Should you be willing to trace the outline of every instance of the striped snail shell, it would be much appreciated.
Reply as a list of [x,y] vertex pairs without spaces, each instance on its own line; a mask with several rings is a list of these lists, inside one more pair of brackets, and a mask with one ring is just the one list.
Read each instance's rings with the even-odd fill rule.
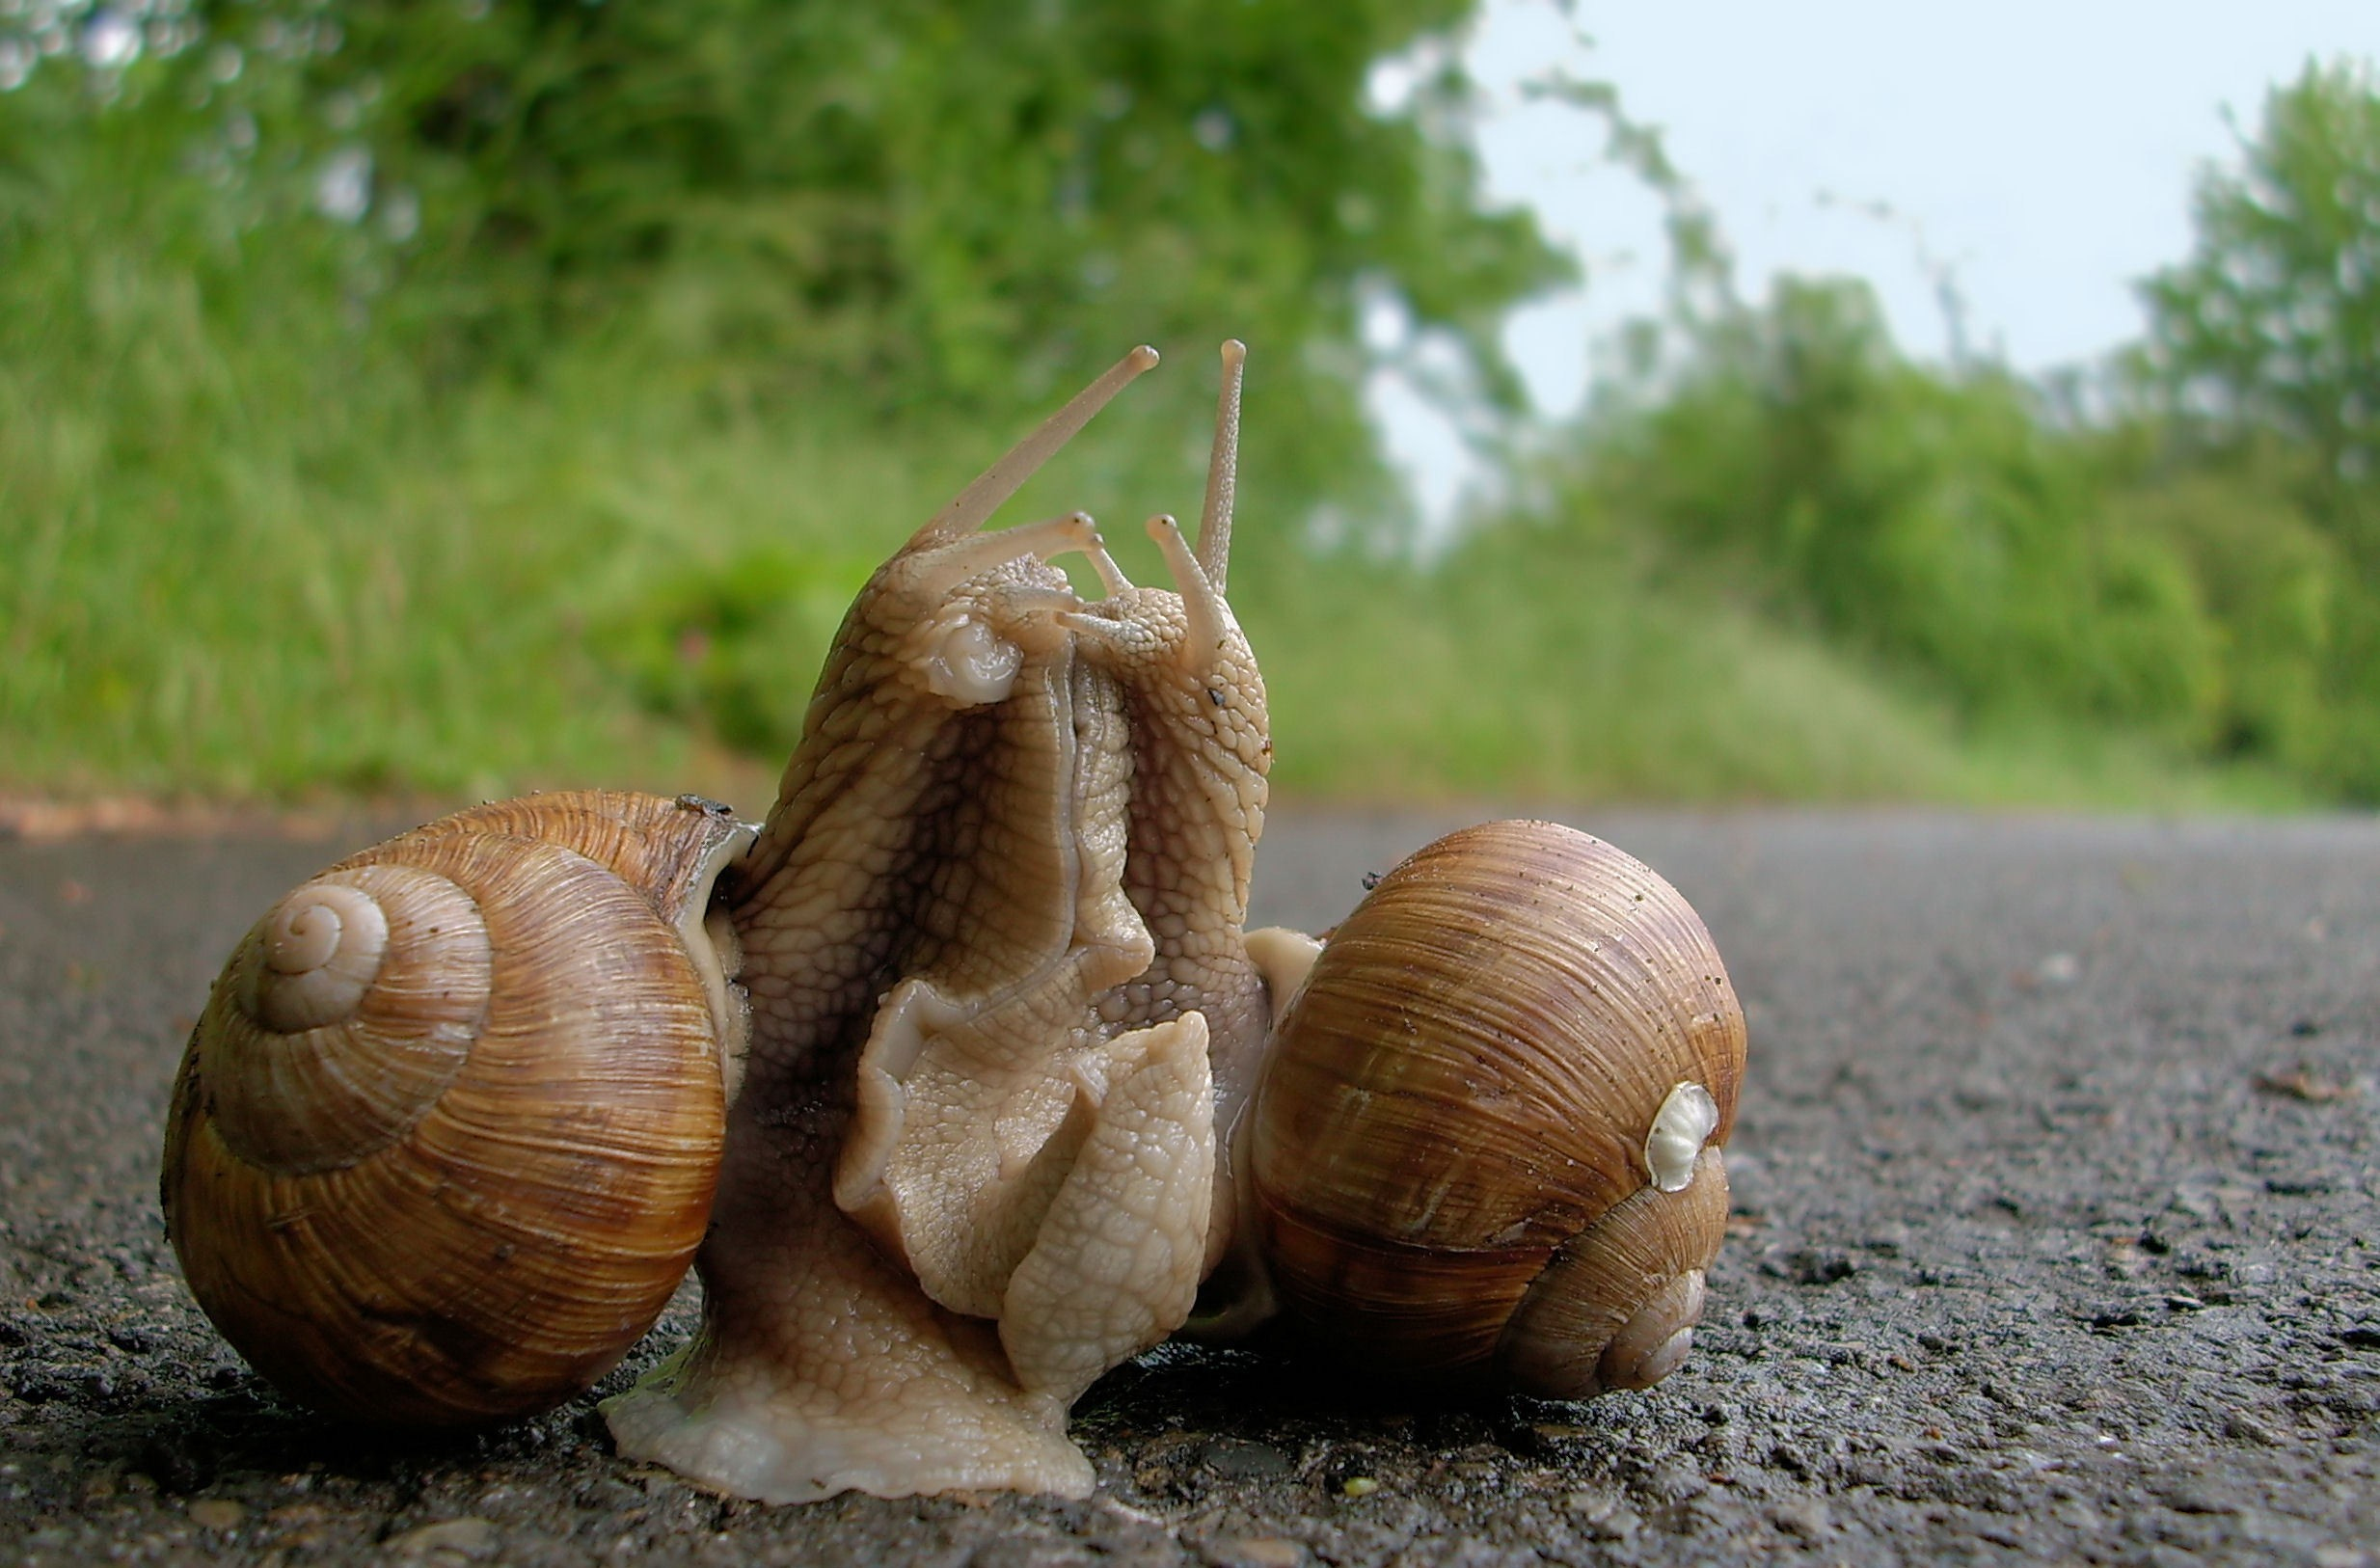
[[170,1109],[161,1190],[171,1236],[194,1296],[238,1351],[282,1391],[326,1412],[378,1423],[452,1426],[522,1417],[554,1406],[596,1381],[650,1327],[686,1271],[706,1226],[723,1134],[725,1080],[742,1027],[732,934],[706,915],[712,883],[750,836],[716,805],[616,792],[581,792],[499,802],[448,817],[343,860],[283,898],[240,944],[213,990],[185,1053]]
[[1503,821],[1462,830],[1422,849],[1389,875],[1331,935],[1279,1024],[1244,1138],[1250,1170],[1245,1201],[1283,1316],[1323,1344],[1370,1367],[1557,1398],[1651,1385],[1685,1359],[1729,1209],[1720,1148],[1731,1130],[1746,1043],[1744,1018],[1706,928],[1675,889],[1640,862],[1594,837],[1554,824]]

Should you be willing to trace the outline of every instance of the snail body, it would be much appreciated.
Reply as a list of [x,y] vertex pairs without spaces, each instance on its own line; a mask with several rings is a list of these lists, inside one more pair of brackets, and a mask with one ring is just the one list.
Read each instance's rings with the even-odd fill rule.
[[[1106,559],[1087,516],[983,532],[991,512],[1031,470],[1157,356],[1146,347],[1129,354],[913,536],[862,590],[835,644],[773,809],[728,895],[755,1004],[750,1067],[732,1119],[713,1232],[700,1256],[706,1316],[691,1346],[605,1409],[618,1448],[724,1491],[772,1501],[811,1500],[850,1488],[890,1497],[967,1488],[1089,1494],[1095,1473],[1065,1432],[1068,1407],[1098,1375],[1178,1327],[1194,1301],[1211,1203],[1215,1143],[1205,1026],[1199,1015],[1138,1019],[1109,998],[1152,960],[1153,931],[1125,894],[1132,760],[1120,684],[1081,656],[1083,602],[1048,559],[1067,553]],[[987,679],[944,680],[942,650],[962,635]]]
[[603,1375],[650,1326],[690,1265],[709,1210],[723,1129],[725,1070],[741,1027],[733,957],[704,926],[712,880],[749,836],[719,808],[611,791],[532,797],[463,812],[345,859],[284,898],[240,943],[193,1033],[171,1101],[161,1190],[170,1233],[194,1296],[240,1353],[283,1390],[325,1411],[380,1424],[460,1425],[522,1417],[556,1405]]
[[1592,836],[1552,824],[1506,821],[1461,830],[1425,847],[1386,877],[1321,947],[1277,1026],[1241,1145],[1243,1213],[1285,1317],[1338,1353],[1408,1374],[1563,1398],[1647,1385],[1683,1360],[1728,1212],[1721,1147],[1731,1129],[1746,1046],[1744,1017],[1705,927],[1676,890],[1641,863]]

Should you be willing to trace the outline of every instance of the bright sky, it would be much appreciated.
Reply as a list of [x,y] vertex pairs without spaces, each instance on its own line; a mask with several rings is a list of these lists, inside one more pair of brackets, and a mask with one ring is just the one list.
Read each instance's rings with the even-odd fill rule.
[[[2142,330],[2130,282],[2189,251],[2188,196],[2194,169],[2233,149],[2225,105],[2253,131],[2268,86],[2294,78],[2310,55],[2380,57],[2380,0],[2003,0],[1986,7],[1902,0],[1578,0],[1575,20],[1588,49],[1551,0],[1492,0],[1465,58],[1494,106],[1476,131],[1495,195],[1534,204],[1547,230],[1586,261],[1587,291],[1519,313],[1506,343],[1546,413],[1573,410],[1585,384],[1589,343],[1623,319],[1658,307],[1666,267],[1657,203],[1600,159],[1602,137],[1592,120],[1560,106],[1524,104],[1515,84],[1555,65],[1616,85],[1631,116],[1662,129],[1672,160],[1698,188],[1735,251],[1739,290],[1756,300],[1777,271],[1859,274],[1875,284],[1903,345],[1925,356],[1946,351],[1946,324],[1927,264],[1950,267],[1968,305],[1967,341],[2029,370],[2094,358]],[[1428,514],[1443,521],[1474,469],[1460,440],[1408,385],[1392,376],[1374,385],[1374,404]],[[1374,322],[1376,342],[1393,338],[1394,320]]]

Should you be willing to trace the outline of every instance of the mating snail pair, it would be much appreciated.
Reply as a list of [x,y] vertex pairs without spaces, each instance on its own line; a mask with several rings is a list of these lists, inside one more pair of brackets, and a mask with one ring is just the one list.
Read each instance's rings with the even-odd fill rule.
[[[194,1034],[172,1102],[162,1190],[173,1239],[200,1304],[260,1372],[312,1405],[364,1419],[454,1425],[535,1413],[591,1385],[650,1326],[692,1257],[706,1286],[696,1339],[606,1409],[620,1448],[724,1491],[776,1500],[990,1487],[1084,1495],[1094,1473],[1065,1431],[1067,1409],[1102,1372],[1180,1329],[1226,1336],[1280,1314],[1377,1368],[1567,1397],[1653,1383],[1684,1357],[1728,1207],[1721,1158],[1744,1057],[1744,1021],[1707,931],[1665,881],[1607,844],[1549,824],[1495,823],[1440,840],[1391,873],[1326,942],[1243,928],[1270,757],[1261,678],[1225,599],[1242,357],[1231,343],[1196,548],[1164,517],[1150,525],[1175,588],[1130,584],[1083,515],[982,532],[990,512],[1156,355],[1136,349],[959,497],[862,588],[828,658],[775,805],[757,830],[706,802],[603,791],[535,797],[465,811],[342,861],[284,899],[238,948]],[[1082,600],[1052,557],[1085,557],[1105,592]]]

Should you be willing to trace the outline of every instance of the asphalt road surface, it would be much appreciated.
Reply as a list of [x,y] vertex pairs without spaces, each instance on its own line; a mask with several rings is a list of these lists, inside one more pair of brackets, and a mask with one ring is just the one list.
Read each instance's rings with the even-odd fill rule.
[[[2156,824],[1891,815],[1585,814],[1570,819],[1652,861],[1704,912],[1749,1010],[1753,1057],[1730,1160],[1738,1215],[1692,1360],[1657,1390],[1582,1404],[1452,1405],[1278,1355],[1166,1348],[1109,1376],[1078,1407],[1076,1428],[1101,1477],[1088,1502],[987,1496],[771,1508],[724,1500],[612,1456],[590,1397],[532,1424],[472,1439],[398,1443],[345,1431],[275,1399],[217,1338],[183,1292],[154,1205],[158,1131],[172,1066],[214,969],[273,894],[351,845],[250,837],[0,843],[0,1560],[1121,1564],[1720,1562],[1797,1554],[1822,1561],[2254,1562],[2380,1568],[2380,825],[2362,821]],[[1280,813],[1259,868],[1259,917],[1319,926],[1354,903],[1361,880],[1460,819]],[[606,1390],[685,1330],[686,1297]]]

